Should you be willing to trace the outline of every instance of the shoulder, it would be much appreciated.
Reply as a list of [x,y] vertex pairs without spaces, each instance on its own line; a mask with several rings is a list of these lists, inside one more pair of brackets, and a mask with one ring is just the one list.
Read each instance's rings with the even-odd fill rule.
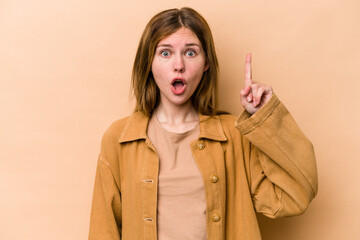
[[103,138],[114,138],[119,139],[128,121],[131,119],[132,115],[130,115],[116,120],[112,122],[109,126],[105,131],[103,135]]
[[217,115],[221,121],[221,122],[228,123],[236,121],[236,119],[237,117],[231,114],[220,114],[218,115]]
[[108,159],[105,161],[113,163],[109,164],[110,165],[115,165],[115,163],[110,159],[116,159],[117,153],[119,149],[119,144],[121,136],[125,134],[124,133],[128,127],[129,123],[134,117],[135,113],[132,114],[128,116],[117,120],[111,123],[109,127],[107,128],[102,137],[101,144],[101,151],[100,155],[101,155],[103,159]]
[[234,125],[237,119],[237,117],[231,114],[221,114],[217,116],[219,117],[219,118],[223,127],[227,129],[231,129],[234,128]]
[[224,133],[228,139],[229,140],[239,139],[241,138],[241,134],[239,130],[236,128],[236,124],[237,120],[239,117],[231,114],[220,114],[218,116],[221,122],[221,123]]
[[200,115],[200,137],[207,138],[214,140],[223,141],[229,140],[236,136],[238,137],[239,132],[235,127],[236,117],[230,114],[219,114],[217,115],[212,116],[206,115]]
[[146,138],[146,132],[149,119],[150,117],[141,112],[135,112],[132,114],[124,118],[114,121],[108,128],[105,132],[103,138],[122,143],[123,142],[127,142]]

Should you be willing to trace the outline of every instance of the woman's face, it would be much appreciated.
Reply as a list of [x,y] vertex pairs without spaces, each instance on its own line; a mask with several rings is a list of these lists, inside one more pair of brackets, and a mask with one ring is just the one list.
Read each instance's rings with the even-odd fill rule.
[[156,83],[160,90],[160,103],[164,104],[181,105],[187,103],[196,89],[201,79],[203,74],[207,69],[205,54],[201,44],[199,40],[193,32],[187,28],[182,27],[174,33],[164,38],[158,43],[152,65],[152,72]]

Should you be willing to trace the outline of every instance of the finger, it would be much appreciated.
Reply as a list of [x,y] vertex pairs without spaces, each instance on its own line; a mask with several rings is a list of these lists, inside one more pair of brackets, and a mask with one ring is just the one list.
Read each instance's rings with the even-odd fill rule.
[[251,88],[252,87],[248,86],[244,88],[240,91],[240,93],[242,101],[244,101],[251,102],[252,100]]
[[245,87],[250,86],[252,83],[252,77],[251,60],[251,53],[248,53],[246,57],[245,64]]
[[251,89],[251,87],[249,86],[245,87],[240,91],[240,93],[242,96],[246,96],[250,93]]
[[241,103],[244,108],[248,103],[247,99],[248,95],[251,93],[251,88],[249,87],[244,87],[240,92]]
[[246,99],[249,103],[253,101],[253,96],[251,92],[246,96]]
[[244,107],[249,104],[246,99],[246,96],[242,95],[240,95],[241,101],[241,105]]
[[271,96],[273,92],[272,87],[270,86],[266,86],[264,92],[265,95],[270,95]]
[[265,88],[261,86],[258,88],[257,89],[256,96],[254,98],[255,100],[253,101],[255,105],[254,106],[254,107],[258,106],[261,102],[261,100],[265,91]]
[[252,84],[251,86],[251,90],[252,98],[253,106],[256,106],[256,101],[255,103],[257,94],[258,90],[258,87],[260,87],[256,84]]

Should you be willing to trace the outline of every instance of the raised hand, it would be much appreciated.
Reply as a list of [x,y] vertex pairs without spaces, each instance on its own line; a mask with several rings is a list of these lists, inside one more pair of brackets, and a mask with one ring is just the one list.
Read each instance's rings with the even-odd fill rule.
[[241,103],[248,113],[252,114],[256,113],[259,109],[269,101],[273,93],[272,87],[264,84],[258,83],[252,80],[251,58],[251,54],[249,52],[246,57],[245,64],[245,84],[244,88],[240,91]]

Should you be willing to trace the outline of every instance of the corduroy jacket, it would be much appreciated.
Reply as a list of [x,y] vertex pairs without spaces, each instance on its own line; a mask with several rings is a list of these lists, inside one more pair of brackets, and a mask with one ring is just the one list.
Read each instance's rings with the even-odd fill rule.
[[[284,105],[273,95],[269,102],[252,116],[245,111],[237,119],[231,115],[206,116],[199,114],[200,132],[198,139],[189,144],[202,176],[206,198],[206,228],[207,240],[256,240],[261,238],[255,212],[259,212],[271,218],[296,215],[303,213],[317,193],[317,172],[313,146],[300,129]],[[157,199],[159,160],[155,149],[146,134],[149,117],[140,112],[135,112],[131,116],[114,122],[105,133],[103,137],[97,166],[90,223],[89,240],[157,240]]]

